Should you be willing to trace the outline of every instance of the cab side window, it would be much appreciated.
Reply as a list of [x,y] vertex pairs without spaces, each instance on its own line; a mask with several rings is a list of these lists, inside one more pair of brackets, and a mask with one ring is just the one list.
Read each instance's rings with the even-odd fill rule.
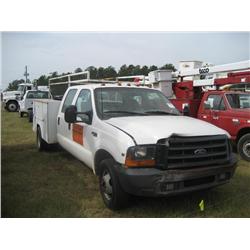
[[67,107],[73,104],[72,103],[72,102],[74,98],[77,91],[76,89],[71,89],[67,94],[67,95],[64,101],[64,104],[63,104],[61,112],[64,113]]
[[209,106],[210,108],[208,109],[215,110],[224,110],[226,109],[224,101],[222,96],[220,95],[209,95],[206,102]]
[[81,90],[81,91],[78,97],[76,102],[77,112],[88,112],[92,111],[91,94],[92,93],[88,90]]

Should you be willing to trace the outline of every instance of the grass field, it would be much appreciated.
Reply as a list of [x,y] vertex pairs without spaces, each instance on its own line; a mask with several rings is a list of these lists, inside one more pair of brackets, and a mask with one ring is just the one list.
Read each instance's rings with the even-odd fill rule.
[[[2,110],[2,128],[1,132],[2,152],[1,177],[1,205],[2,217],[250,217],[250,163],[242,160],[239,160],[235,176],[229,184],[207,191],[200,192],[169,198],[132,198],[130,207],[118,212],[112,212],[105,207],[101,199],[98,188],[98,180],[88,168],[65,151],[42,152],[38,152],[35,145],[35,137],[30,123],[28,123],[27,118],[19,118],[17,113],[9,113]],[[205,205],[205,211],[201,212],[198,205],[203,198]]]

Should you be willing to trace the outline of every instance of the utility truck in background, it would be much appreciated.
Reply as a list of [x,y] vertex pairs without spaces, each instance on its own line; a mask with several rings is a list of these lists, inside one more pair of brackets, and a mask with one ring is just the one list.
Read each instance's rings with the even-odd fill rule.
[[202,66],[201,62],[197,61],[183,61],[180,66],[180,71],[174,72],[163,70],[154,71],[149,73],[149,82],[156,88],[160,89],[169,99],[180,112],[190,116],[196,118],[206,121],[226,130],[230,134],[233,141],[237,147],[239,153],[243,159],[250,161],[250,61],[244,61],[236,63],[212,66]]
[[18,103],[19,105],[19,113],[20,117],[23,117],[25,113],[28,117],[28,121],[31,122],[33,121],[33,101],[36,99],[50,99],[50,94],[48,90],[28,90],[21,99]]
[[[58,143],[67,151],[86,164],[99,178],[99,186],[101,195],[106,206],[111,209],[118,209],[127,204],[129,195],[148,196],[168,196],[210,188],[227,183],[233,176],[237,163],[236,158],[231,149],[229,134],[224,130],[206,122],[182,115],[166,97],[162,92],[152,88],[146,87],[133,86],[129,83],[109,82],[89,79],[89,73],[83,72],[87,77],[83,80],[76,80],[81,74],[74,74],[66,76],[66,81],[59,79],[51,79],[50,86],[50,91],[57,100],[34,100],[34,106],[33,129],[37,137],[37,146],[39,150],[47,150],[51,144]],[[56,91],[56,86],[59,86],[59,92]]]

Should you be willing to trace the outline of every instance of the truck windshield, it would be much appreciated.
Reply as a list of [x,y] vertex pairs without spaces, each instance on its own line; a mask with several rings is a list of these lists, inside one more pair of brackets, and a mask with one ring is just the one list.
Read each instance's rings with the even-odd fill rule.
[[17,91],[23,92],[25,87],[24,85],[19,85]]
[[250,108],[250,94],[246,94],[237,93],[233,94],[226,94],[226,97],[231,107],[231,108],[235,109],[239,109]]
[[27,94],[27,99],[48,99],[48,91],[29,91]]
[[161,115],[179,115],[179,112],[167,98],[159,91],[151,89],[138,88],[120,87],[112,87],[108,88],[99,88],[95,89],[95,98],[96,110],[99,118],[104,119],[108,119],[114,117],[128,116]]

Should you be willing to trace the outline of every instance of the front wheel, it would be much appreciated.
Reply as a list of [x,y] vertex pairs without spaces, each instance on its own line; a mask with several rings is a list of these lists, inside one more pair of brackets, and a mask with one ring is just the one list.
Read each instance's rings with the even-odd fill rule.
[[105,204],[108,208],[112,210],[116,210],[120,209],[124,207],[128,204],[129,195],[123,190],[119,182],[118,176],[117,175],[114,169],[114,160],[110,159],[107,159],[102,161],[100,165],[101,169],[99,177],[99,186],[101,195]]
[[10,112],[16,112],[18,109],[18,105],[16,101],[9,101],[6,105],[6,109]]
[[240,155],[244,160],[249,161],[250,161],[250,134],[248,134],[250,133],[246,134],[239,139],[237,147],[238,147],[238,151]]

